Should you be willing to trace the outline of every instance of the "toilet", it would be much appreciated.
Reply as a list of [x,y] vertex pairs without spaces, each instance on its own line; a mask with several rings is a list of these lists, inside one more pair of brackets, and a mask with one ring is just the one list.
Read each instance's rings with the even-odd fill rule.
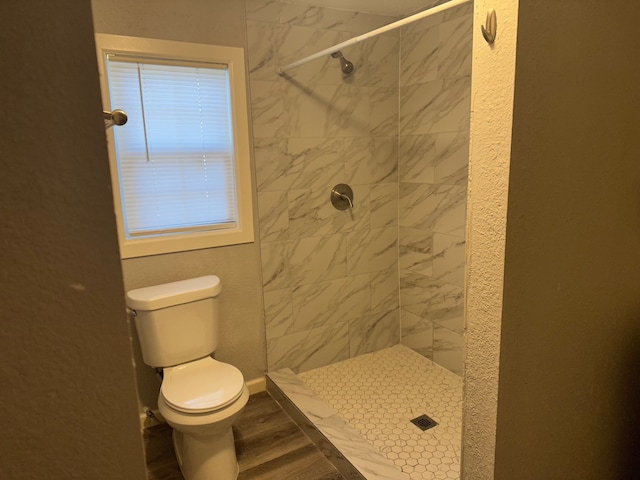
[[235,451],[232,425],[248,401],[249,395],[242,373],[234,366],[216,360],[210,356],[217,349],[219,317],[218,296],[221,290],[221,281],[216,275],[201,277],[132,290],[127,293],[127,305],[133,312],[144,361],[148,366],[162,368],[163,378],[158,401],[159,411],[173,429],[174,446],[179,465],[186,480],[236,480],[239,470]]

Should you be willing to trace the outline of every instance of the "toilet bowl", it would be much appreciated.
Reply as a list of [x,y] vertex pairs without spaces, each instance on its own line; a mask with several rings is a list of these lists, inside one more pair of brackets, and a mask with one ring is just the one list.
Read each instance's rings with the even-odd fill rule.
[[209,356],[196,361],[163,370],[163,380],[158,400],[159,411],[173,429],[174,448],[178,462],[185,478],[189,480],[236,480],[238,473],[238,467],[231,427],[248,401],[249,393],[240,370],[231,365],[217,361]]
[[133,290],[127,293],[127,305],[132,309],[145,363],[153,367],[162,368],[163,378],[158,399],[159,411],[173,429],[174,446],[179,465],[186,480],[234,480],[239,476],[233,436],[232,425],[248,402],[249,394],[242,374],[236,367],[212,358],[218,339],[218,295],[221,291],[220,280],[215,276],[208,276]]

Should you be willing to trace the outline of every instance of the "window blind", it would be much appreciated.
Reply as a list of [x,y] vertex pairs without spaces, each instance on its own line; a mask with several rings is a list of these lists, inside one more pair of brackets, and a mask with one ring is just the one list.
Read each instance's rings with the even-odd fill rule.
[[231,228],[237,226],[238,218],[235,185],[229,72],[225,65],[197,63],[193,65],[165,60],[156,62],[110,55],[107,61],[111,102],[127,112],[129,119],[127,125],[114,132],[124,216],[125,231],[128,238]]

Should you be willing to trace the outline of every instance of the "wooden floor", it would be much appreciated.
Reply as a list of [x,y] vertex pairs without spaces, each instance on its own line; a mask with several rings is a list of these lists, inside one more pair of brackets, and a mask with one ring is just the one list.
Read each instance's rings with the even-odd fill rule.
[[[344,480],[344,478],[272,398],[265,391],[251,396],[248,403],[234,428],[234,434],[240,472],[238,480]],[[174,454],[170,426],[160,425],[145,430],[144,437],[148,476],[148,480],[183,480]]]

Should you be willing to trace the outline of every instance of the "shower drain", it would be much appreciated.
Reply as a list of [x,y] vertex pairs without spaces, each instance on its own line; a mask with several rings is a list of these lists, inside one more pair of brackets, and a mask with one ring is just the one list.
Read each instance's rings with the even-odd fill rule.
[[438,425],[438,423],[429,417],[425,414],[417,417],[410,421],[417,426],[422,430],[425,431],[429,429]]

